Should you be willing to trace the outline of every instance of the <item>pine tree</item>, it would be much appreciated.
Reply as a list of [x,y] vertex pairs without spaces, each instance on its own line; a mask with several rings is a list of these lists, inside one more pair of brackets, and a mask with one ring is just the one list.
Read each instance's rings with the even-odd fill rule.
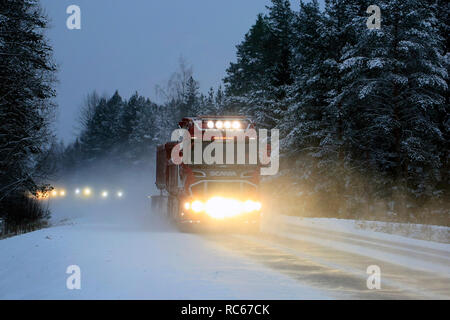
[[52,61],[52,49],[48,44],[43,34],[48,22],[39,5],[38,1],[32,0],[5,0],[0,2],[0,149],[0,206],[2,200],[13,194],[36,190],[39,176],[35,166],[36,161],[45,151],[49,145],[50,131],[50,125],[55,107],[51,100],[56,94],[53,88],[55,67]]
[[86,130],[81,134],[80,141],[86,159],[93,161],[107,155],[116,155],[119,147],[124,140],[124,129],[121,125],[120,118],[122,114],[124,105],[123,101],[117,90],[109,100],[102,98],[95,109],[95,112]]
[[134,102],[136,113],[135,117],[132,123],[132,130],[127,143],[128,147],[129,159],[136,164],[145,163],[149,164],[153,158],[155,148],[158,143],[158,133],[161,129],[157,120],[157,105],[141,96],[136,96]]
[[197,116],[201,111],[200,96],[199,89],[199,85],[197,81],[191,76],[188,80],[186,84],[186,89],[184,94],[182,103],[180,105],[182,117],[191,116]]

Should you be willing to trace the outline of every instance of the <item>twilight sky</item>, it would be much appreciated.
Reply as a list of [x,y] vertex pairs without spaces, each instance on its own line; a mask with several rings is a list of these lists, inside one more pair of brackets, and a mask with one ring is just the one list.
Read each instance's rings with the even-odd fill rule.
[[[51,22],[47,35],[54,49],[54,57],[59,66],[56,102],[59,106],[58,119],[56,127],[58,137],[69,143],[76,134],[76,120],[79,108],[85,95],[95,89],[99,93],[112,94],[116,88],[126,100],[136,90],[142,95],[155,99],[155,85],[166,82],[172,72],[177,69],[179,57],[183,56],[189,64],[193,65],[195,78],[199,80],[202,92],[206,92],[210,86],[217,87],[220,83],[230,62],[235,60],[235,46],[240,42],[255,20],[258,13],[266,12],[265,5],[270,4],[270,0],[97,0],[41,0],[42,5]],[[69,30],[66,26],[67,17],[66,8],[73,3],[81,8],[81,30]],[[294,10],[298,8],[297,1],[292,1]]]

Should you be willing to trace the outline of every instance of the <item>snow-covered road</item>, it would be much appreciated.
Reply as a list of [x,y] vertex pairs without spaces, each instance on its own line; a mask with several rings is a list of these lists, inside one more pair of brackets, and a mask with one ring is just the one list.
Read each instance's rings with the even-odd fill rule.
[[[319,299],[338,298],[349,299],[450,298],[450,245],[403,238],[380,233],[339,231],[317,223],[313,226],[309,221],[280,216],[266,217],[262,235],[224,234],[181,234],[149,214],[147,204],[133,205],[133,212],[125,202],[106,205],[60,202],[54,204],[54,226],[49,228],[0,241],[0,299]],[[68,265],[78,265],[81,271],[81,290],[69,290],[66,286]],[[368,290],[366,282],[368,275],[366,271],[369,265],[379,266],[381,273],[381,289]]]

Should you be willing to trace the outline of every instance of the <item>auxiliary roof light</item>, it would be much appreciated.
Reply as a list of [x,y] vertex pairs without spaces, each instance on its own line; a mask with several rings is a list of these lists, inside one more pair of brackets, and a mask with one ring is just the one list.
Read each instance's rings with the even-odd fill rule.
[[215,125],[217,129],[222,129],[223,127],[223,122],[219,120],[219,121],[216,122]]
[[214,127],[214,122],[213,121],[209,121],[207,122],[207,126],[209,129],[213,129]]
[[233,129],[240,129],[241,127],[241,123],[238,121],[233,121],[232,125]]

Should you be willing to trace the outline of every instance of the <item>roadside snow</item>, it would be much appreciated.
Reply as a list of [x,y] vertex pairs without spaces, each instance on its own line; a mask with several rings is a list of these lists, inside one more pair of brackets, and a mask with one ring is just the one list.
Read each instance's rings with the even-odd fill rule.
[[347,232],[368,236],[380,239],[391,239],[399,242],[408,243],[413,243],[424,246],[437,247],[448,250],[450,241],[450,227],[428,225],[397,223],[374,221],[355,220],[349,219],[323,218],[305,218],[293,216],[288,216],[280,215],[284,222],[295,224],[303,226],[307,226],[329,230]]
[[349,220],[318,218],[303,218],[280,215],[269,216],[263,227],[265,232],[271,233],[281,237],[314,243],[340,251],[347,252],[414,269],[443,275],[445,277],[450,278],[450,245],[442,243],[420,240],[379,232],[359,229],[355,220]]

